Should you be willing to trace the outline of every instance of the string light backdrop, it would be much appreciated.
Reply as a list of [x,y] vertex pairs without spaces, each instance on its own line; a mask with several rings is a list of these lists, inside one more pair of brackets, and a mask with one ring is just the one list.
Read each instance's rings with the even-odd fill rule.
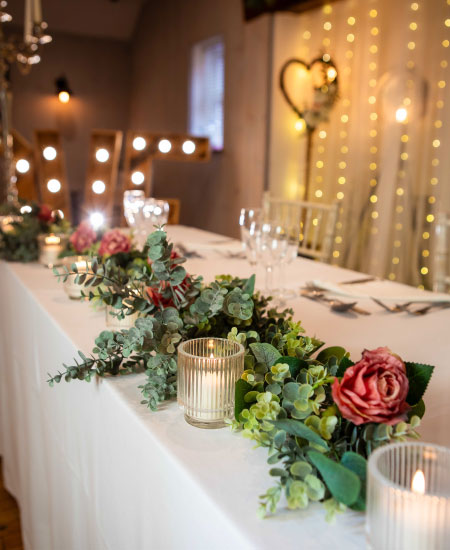
[[269,171],[269,185],[272,196],[292,199],[302,197],[304,159],[299,153],[299,135],[295,128],[295,120],[276,87],[277,75],[284,61],[290,57],[317,56],[325,50],[330,54],[339,72],[341,96],[327,123],[322,123],[317,132],[312,162],[314,192],[311,199],[325,203],[339,202],[340,208],[333,262],[341,265],[423,287],[431,287],[434,223],[438,211],[450,211],[450,187],[448,183],[450,171],[450,156],[442,154],[442,143],[450,142],[449,102],[445,101],[450,47],[450,0],[432,0],[412,2],[408,0],[344,0],[300,15],[282,14],[275,15],[273,54],[273,77]]

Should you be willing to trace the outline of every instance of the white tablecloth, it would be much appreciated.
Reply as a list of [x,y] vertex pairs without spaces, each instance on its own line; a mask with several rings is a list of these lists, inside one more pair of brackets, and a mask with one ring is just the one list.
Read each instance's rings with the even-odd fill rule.
[[[276,516],[262,521],[256,515],[258,498],[271,485],[265,450],[252,450],[253,443],[227,430],[200,430],[187,424],[174,401],[153,414],[140,404],[141,396],[137,387],[143,375],[134,375],[100,381],[63,383],[52,389],[46,384],[47,372],[54,373],[63,362],[70,363],[77,349],[90,352],[95,337],[105,326],[103,312],[94,312],[87,303],[70,302],[50,272],[37,265],[0,263],[1,322],[0,409],[0,442],[6,486],[20,503],[24,543],[28,550],[98,550],[183,549],[300,548],[315,549],[332,548],[361,549],[364,545],[364,516],[352,512],[341,516],[334,527],[327,524],[319,504],[305,511],[280,510]],[[450,445],[449,416],[450,358],[450,310],[444,310],[422,317],[390,314],[371,304],[372,316],[354,318],[332,313],[324,305],[299,298],[290,303],[309,334],[318,336],[328,343],[345,345],[357,360],[362,349],[386,345],[406,359],[436,364],[437,369],[426,395],[428,412],[421,430],[424,440]],[[187,269],[211,279],[215,273],[230,273],[247,277],[251,270],[244,260],[226,258],[221,246],[218,252],[202,250],[204,258],[188,260]],[[355,273],[299,258],[287,270],[289,285],[296,288],[309,279],[318,279],[338,282],[353,278]],[[221,237],[185,227],[169,227],[173,240],[193,249],[196,242],[217,241]]]

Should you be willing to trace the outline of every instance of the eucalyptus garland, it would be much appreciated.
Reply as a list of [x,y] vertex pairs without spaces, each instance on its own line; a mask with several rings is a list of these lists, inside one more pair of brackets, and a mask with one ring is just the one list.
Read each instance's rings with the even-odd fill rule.
[[[134,327],[128,330],[102,332],[95,341],[95,346],[89,356],[80,351],[79,358],[55,375],[49,375],[49,384],[78,379],[89,381],[95,376],[119,375],[144,370],[146,377],[140,388],[143,396],[142,403],[155,411],[160,403],[175,396],[177,391],[177,346],[183,341],[199,337],[220,337],[240,342],[245,348],[244,371],[236,386],[235,419],[229,421],[232,428],[268,450],[269,473],[276,481],[260,499],[260,515],[274,513],[283,494],[290,509],[306,508],[311,501],[323,502],[328,520],[347,507],[357,510],[365,509],[366,459],[372,450],[386,443],[419,437],[416,430],[425,411],[423,396],[433,371],[431,366],[404,362],[385,348],[364,352],[361,361],[354,363],[343,347],[324,347],[324,343],[305,334],[300,322],[295,321],[291,309],[280,311],[270,306],[270,300],[254,290],[255,278],[242,279],[222,274],[206,286],[201,278],[188,274],[183,266],[185,259],[175,254],[164,230],[160,228],[149,236],[143,252],[92,260],[89,273],[78,273],[76,264],[55,273],[63,282],[71,275],[86,288],[85,297],[113,306],[118,317],[140,313]],[[357,395],[362,379],[368,383],[367,403]]]

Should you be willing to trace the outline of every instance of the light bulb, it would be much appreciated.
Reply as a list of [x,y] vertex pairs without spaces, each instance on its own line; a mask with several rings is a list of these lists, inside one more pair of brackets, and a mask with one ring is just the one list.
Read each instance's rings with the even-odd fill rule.
[[97,161],[102,163],[107,162],[110,156],[110,155],[107,149],[103,148],[101,148],[97,150],[95,155],[97,160]]
[[143,172],[139,171],[134,171],[131,176],[131,180],[134,185],[140,185],[144,182],[145,178]]
[[408,116],[408,112],[406,108],[402,107],[401,107],[396,110],[395,117],[397,122],[402,123],[406,121]]
[[305,131],[306,129],[306,123],[304,119],[302,118],[298,120],[297,120],[295,124],[295,129],[299,132],[301,133]]
[[50,179],[47,184],[47,186],[48,190],[52,193],[57,193],[61,188],[61,184],[59,180],[57,179]]
[[196,147],[194,142],[190,140],[187,140],[183,143],[182,148],[183,152],[188,155],[192,154],[195,151]]
[[25,159],[18,159],[16,163],[16,170],[20,173],[22,174],[27,173],[30,167],[30,163]]
[[91,224],[94,230],[96,230],[104,224],[104,215],[100,212],[92,212],[89,217],[90,224]]
[[51,146],[46,146],[43,151],[43,155],[46,160],[50,161],[55,159],[57,155],[57,152],[55,148]]
[[97,194],[101,194],[105,192],[106,186],[104,182],[100,180],[97,180],[93,182],[92,187],[93,192]]
[[133,148],[138,151],[142,151],[146,147],[147,143],[145,139],[143,137],[139,136],[137,137],[135,137],[133,141]]
[[70,98],[70,94],[66,91],[61,91],[60,93],[59,91],[58,97],[60,102],[66,104],[69,102]]
[[161,153],[167,153],[171,150],[172,146],[171,142],[170,141],[166,139],[161,139],[158,144],[158,148]]
[[335,68],[333,67],[329,67],[327,71],[327,77],[330,82],[334,80],[336,78],[337,74],[337,72]]
[[28,205],[25,205],[20,208],[20,213],[23,214],[27,214],[32,212],[32,207]]

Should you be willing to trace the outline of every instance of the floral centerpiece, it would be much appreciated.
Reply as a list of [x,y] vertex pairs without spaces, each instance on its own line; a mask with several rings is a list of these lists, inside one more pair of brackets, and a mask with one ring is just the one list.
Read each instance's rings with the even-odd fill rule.
[[37,260],[39,255],[38,240],[38,235],[42,234],[59,233],[70,233],[70,223],[64,219],[59,210],[52,210],[49,206],[44,204],[40,205],[34,203],[29,205],[25,204],[17,207],[8,205],[1,210],[11,216],[12,221],[6,225],[0,225],[0,258],[9,261],[31,262]]
[[363,351],[361,360],[353,362],[343,347],[325,347],[321,340],[305,335],[301,323],[294,320],[292,309],[278,310],[270,306],[270,300],[254,290],[254,277],[243,279],[222,275],[206,286],[201,278],[188,274],[182,265],[186,260],[176,254],[163,229],[159,229],[148,237],[143,253],[147,258],[135,258],[133,269],[120,265],[115,256],[92,260],[92,274],[78,274],[76,268],[54,272],[62,280],[73,274],[86,288],[88,298],[95,298],[93,289],[102,285],[101,299],[124,315],[139,312],[143,314],[129,330],[103,332],[97,337],[92,354],[88,356],[79,351],[80,360],[49,378],[49,385],[74,379],[89,381],[95,376],[119,375],[144,370],[146,377],[140,388],[143,395],[142,403],[156,411],[159,403],[176,395],[177,347],[180,342],[202,336],[220,337],[238,341],[245,347],[245,370],[236,385],[235,419],[230,421],[231,427],[269,450],[270,475],[277,481],[261,498],[261,514],[274,513],[283,493],[289,508],[306,508],[311,501],[323,502],[329,519],[347,507],[364,511],[365,501],[366,458],[377,446],[418,436],[416,430],[425,411],[422,398],[434,367],[404,361],[386,348]]

